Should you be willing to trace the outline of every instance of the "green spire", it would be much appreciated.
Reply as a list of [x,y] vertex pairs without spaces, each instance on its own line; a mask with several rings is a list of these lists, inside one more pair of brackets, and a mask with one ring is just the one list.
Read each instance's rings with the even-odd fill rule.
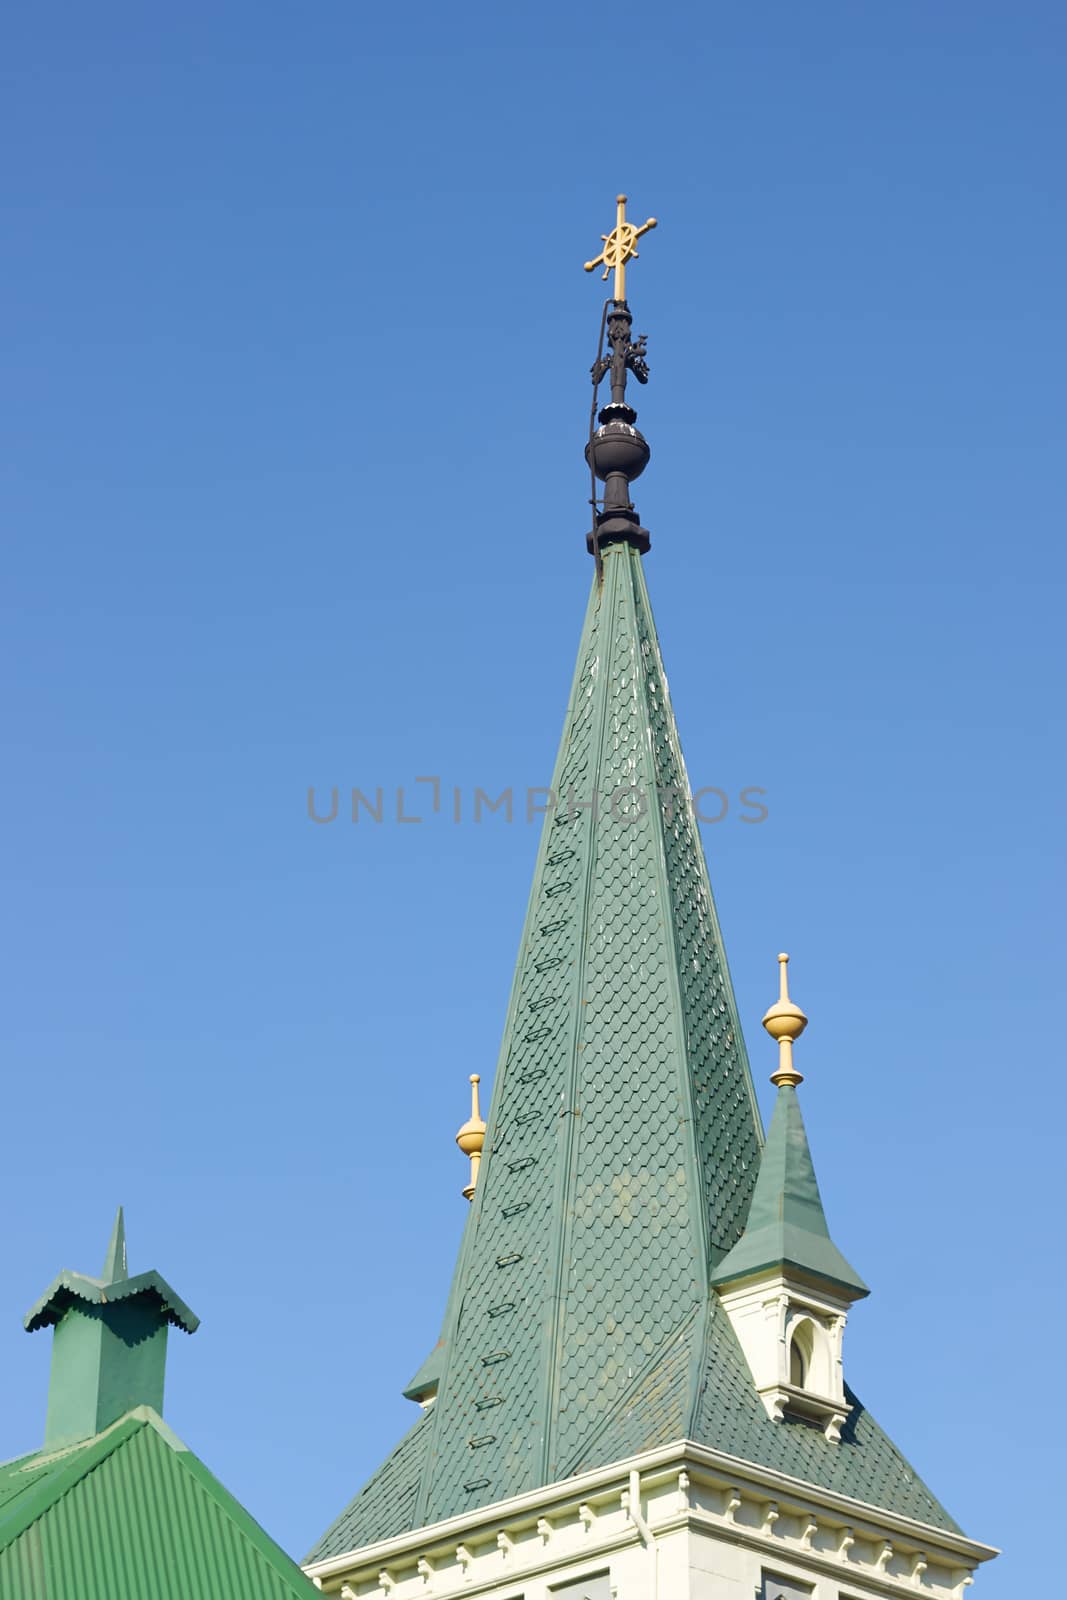
[[758,1165],[761,1130],[638,550],[621,541],[603,550],[603,578],[593,582],[552,790],[557,800],[546,816],[495,1081],[481,1166],[440,1345],[407,1390],[421,1395],[437,1381],[437,1399],[425,1421],[434,1434],[419,1487],[417,1523],[429,1523],[566,1476],[642,1368],[708,1301],[710,1267],[739,1237]]
[[119,1207],[100,1279],[69,1271],[62,1272],[24,1319],[27,1332],[51,1325],[55,1328],[45,1439],[47,1448],[91,1438],[137,1405],[147,1405],[162,1413],[168,1325],[173,1324],[192,1334],[199,1321],[159,1275],[152,1271],[128,1276],[124,1216]]
[[795,1085],[784,1081],[780,1087],[743,1236],[712,1273],[712,1283],[722,1285],[786,1265],[809,1277],[828,1281],[856,1299],[870,1293],[867,1286],[832,1242],[825,1216]]
[[[408,1395],[436,1400],[320,1540],[308,1559],[337,1555],[686,1438],[862,1501],[942,1526],[955,1525],[860,1404],[853,1403],[840,1442],[770,1419],[714,1285],[750,1222],[773,1221],[780,1198],[787,1248],[858,1295],[866,1289],[828,1239],[795,1094],[782,1095],[761,1166],[762,1132],[638,549],[623,540],[601,548],[603,575],[594,579],[552,787],[557,802],[546,815],[492,1094],[481,1165],[438,1344],[409,1385]],[[797,1036],[803,1015],[787,999],[767,1014],[775,1037]],[[777,1239],[763,1254],[785,1253]]]

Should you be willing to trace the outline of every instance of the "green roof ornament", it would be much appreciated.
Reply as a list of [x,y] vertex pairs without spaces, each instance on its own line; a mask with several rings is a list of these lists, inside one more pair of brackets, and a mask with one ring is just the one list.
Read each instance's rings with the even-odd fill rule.
[[45,1438],[46,1449],[92,1438],[136,1406],[147,1405],[162,1413],[167,1333],[170,1324],[192,1334],[200,1324],[197,1317],[156,1271],[128,1275],[124,1213],[118,1208],[100,1278],[64,1270],[25,1317],[24,1326],[29,1333],[48,1326],[55,1328]]

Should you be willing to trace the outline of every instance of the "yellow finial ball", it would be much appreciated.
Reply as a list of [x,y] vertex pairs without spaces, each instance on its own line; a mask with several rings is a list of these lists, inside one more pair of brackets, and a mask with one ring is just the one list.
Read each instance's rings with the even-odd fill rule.
[[778,954],[780,990],[778,1001],[769,1008],[762,1020],[762,1026],[779,1045],[779,1063],[777,1071],[771,1075],[771,1082],[780,1088],[789,1085],[795,1088],[803,1079],[793,1066],[792,1050],[793,1044],[806,1028],[808,1019],[801,1009],[791,1000],[788,991],[788,954],[784,952]]
[[484,1146],[486,1127],[485,1121],[481,1118],[478,1097],[479,1074],[470,1074],[470,1081],[472,1088],[472,1110],[470,1118],[461,1126],[456,1136],[456,1141],[463,1153],[469,1156],[480,1154]]
[[808,1019],[801,1009],[791,1000],[788,991],[788,978],[787,969],[790,957],[786,952],[780,952],[777,958],[780,968],[780,994],[777,1002],[769,1008],[762,1021],[762,1025],[773,1038],[779,1041],[785,1039],[796,1040],[807,1026]]

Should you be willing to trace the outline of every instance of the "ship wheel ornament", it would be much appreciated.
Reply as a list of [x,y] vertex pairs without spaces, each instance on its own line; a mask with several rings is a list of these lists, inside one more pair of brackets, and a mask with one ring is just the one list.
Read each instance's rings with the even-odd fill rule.
[[606,281],[613,270],[615,275],[614,298],[617,302],[625,301],[625,271],[627,262],[638,256],[637,241],[643,234],[657,226],[657,218],[650,218],[639,227],[628,221],[625,212],[627,195],[618,195],[617,200],[617,220],[615,229],[609,235],[602,235],[604,248],[599,256],[583,265],[586,271],[593,271],[599,265],[603,264],[602,281]]

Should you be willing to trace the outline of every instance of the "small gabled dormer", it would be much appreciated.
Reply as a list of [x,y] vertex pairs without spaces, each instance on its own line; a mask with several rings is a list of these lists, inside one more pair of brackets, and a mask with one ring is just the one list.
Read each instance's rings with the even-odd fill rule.
[[735,1332],[761,1398],[772,1420],[782,1420],[787,1413],[818,1422],[830,1440],[837,1441],[849,1410],[843,1382],[842,1341],[849,1306],[870,1291],[830,1239],[796,1091],[803,1078],[793,1066],[792,1046],[807,1025],[806,1015],[789,999],[787,977],[788,955],[781,954],[779,1000],[764,1016],[763,1025],[779,1045],[779,1068],[772,1076],[778,1095],[743,1235],[712,1273],[712,1281]]

